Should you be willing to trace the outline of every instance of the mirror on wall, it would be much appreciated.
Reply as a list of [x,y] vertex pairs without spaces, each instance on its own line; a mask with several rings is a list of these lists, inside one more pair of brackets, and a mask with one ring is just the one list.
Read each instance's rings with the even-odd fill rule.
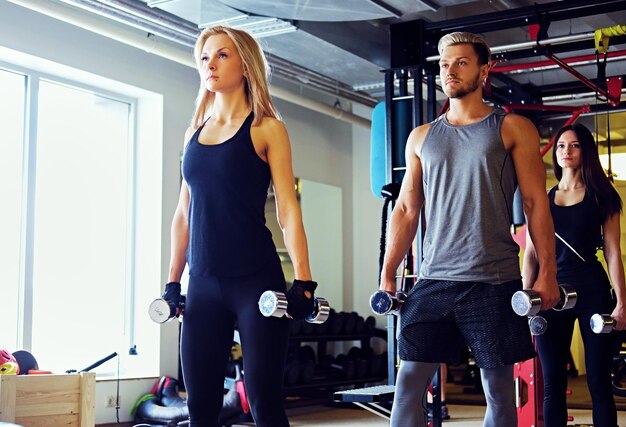
[[[296,178],[296,189],[302,212],[303,220],[308,242],[309,257],[313,279],[319,283],[316,295],[326,298],[333,308],[343,307],[343,258],[342,213],[342,188],[309,180]],[[275,198],[271,187],[266,204],[266,217],[267,225],[271,232],[280,257],[286,281],[290,284],[294,278],[294,269],[286,249],[282,233],[277,220]]]

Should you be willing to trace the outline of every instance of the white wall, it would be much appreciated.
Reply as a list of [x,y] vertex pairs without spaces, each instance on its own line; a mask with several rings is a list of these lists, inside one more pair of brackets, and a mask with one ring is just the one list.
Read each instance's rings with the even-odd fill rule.
[[309,249],[309,258],[312,271],[315,271],[315,280],[319,283],[315,294],[326,299],[332,307],[343,307],[343,247],[342,192],[340,187],[302,179],[300,180],[301,192],[300,201],[304,226],[306,230]]
[[[159,141],[155,141],[155,149],[162,149],[163,163],[161,229],[162,238],[161,255],[161,277],[165,279],[169,260],[169,226],[178,198],[180,152],[183,144],[182,138],[192,113],[198,82],[197,74],[194,70],[26,9],[4,0],[0,0],[0,46],[43,58],[160,94],[163,100],[163,148]],[[342,205],[343,253],[343,285],[344,306],[335,309],[357,310],[365,315],[369,314],[367,303],[370,293],[376,288],[378,231],[381,202],[373,197],[369,190],[369,131],[277,99],[276,104],[286,123],[292,142],[295,175],[306,179],[340,187],[343,195]],[[174,322],[162,326],[160,375],[177,376],[177,326]],[[150,390],[155,380],[149,379],[122,380],[121,388],[122,406],[119,417],[123,421],[130,419],[129,410],[136,399]],[[96,395],[97,423],[115,422],[115,410],[104,408],[105,397],[115,394],[116,382],[98,381]],[[155,295],[160,293],[162,283],[152,283]],[[363,116],[370,117],[366,108]],[[357,284],[353,292],[353,282]]]
[[[342,196],[343,267],[343,280],[336,283],[344,289],[343,306],[334,307],[338,312],[351,307],[345,307],[345,289],[352,287],[353,279],[352,240],[353,202],[351,197],[352,191],[352,128],[356,127],[337,120],[332,119],[304,108],[278,100],[276,104],[284,119],[287,126],[292,144],[293,166],[295,176],[307,180],[336,186],[341,189]],[[317,271],[312,271],[314,280]]]
[[[352,173],[353,192],[351,196],[353,205],[355,209],[352,226],[354,240],[353,251],[354,267],[353,286],[345,289],[344,299],[353,303],[351,309],[366,317],[372,314],[369,304],[369,298],[373,292],[377,290],[379,285],[378,275],[380,232],[383,200],[374,196],[370,188],[370,130],[359,126],[353,126]],[[372,109],[362,106],[355,106],[353,113],[371,119]],[[384,328],[386,324],[386,316],[377,316],[377,327]]]

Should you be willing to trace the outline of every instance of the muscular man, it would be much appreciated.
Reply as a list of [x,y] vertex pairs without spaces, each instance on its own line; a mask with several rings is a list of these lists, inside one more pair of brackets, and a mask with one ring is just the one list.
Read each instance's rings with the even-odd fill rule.
[[545,170],[540,156],[538,132],[531,122],[522,116],[507,114],[484,103],[482,96],[482,84],[488,76],[491,50],[482,38],[470,33],[451,33],[439,41],[441,84],[450,101],[450,109],[437,120],[414,129],[409,136],[406,147],[406,170],[399,197],[390,220],[390,241],[381,276],[381,290],[394,292],[396,270],[414,239],[421,208],[425,207],[426,230],[420,279],[412,289],[401,311],[399,342],[400,365],[391,419],[391,426],[426,426],[426,390],[439,363],[457,363],[459,345],[470,345],[480,369],[487,403],[484,427],[517,426],[513,381],[513,364],[535,355],[526,319],[515,314],[510,305],[511,295],[522,288],[519,266],[518,247],[510,235],[513,195],[517,184],[521,191],[529,231],[536,248],[539,267],[534,289],[541,294],[543,310],[551,307],[560,299],[556,278],[554,233],[545,188]]

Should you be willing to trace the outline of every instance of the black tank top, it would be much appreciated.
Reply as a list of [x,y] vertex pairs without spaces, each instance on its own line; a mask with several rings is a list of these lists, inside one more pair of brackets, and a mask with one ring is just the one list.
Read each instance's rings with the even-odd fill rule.
[[198,276],[236,276],[252,274],[263,266],[272,256],[276,257],[276,249],[265,221],[265,205],[271,177],[269,165],[262,160],[255,151],[250,134],[253,117],[251,112],[234,136],[220,144],[206,145],[199,143],[198,136],[204,125],[197,130],[188,143],[183,156],[182,173],[190,192],[189,215],[189,242],[187,253],[190,274]]
[[560,206],[555,204],[555,194],[557,187],[555,186],[549,192],[550,208],[554,223],[555,232],[573,248],[585,261],[580,258],[557,237],[555,237],[556,243],[557,267],[559,282],[567,281],[571,282],[573,279],[594,276],[604,270],[596,255],[596,250],[601,241],[601,229],[603,221],[597,205],[593,197],[586,191],[582,202],[569,206]]

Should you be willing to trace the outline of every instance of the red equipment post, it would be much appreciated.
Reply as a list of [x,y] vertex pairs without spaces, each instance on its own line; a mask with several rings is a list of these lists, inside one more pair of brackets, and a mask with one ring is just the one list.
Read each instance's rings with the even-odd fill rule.
[[514,369],[515,395],[516,405],[518,417],[518,427],[544,427],[543,410],[543,399],[544,395],[543,388],[542,373],[539,358],[535,358],[520,362],[515,364]]

